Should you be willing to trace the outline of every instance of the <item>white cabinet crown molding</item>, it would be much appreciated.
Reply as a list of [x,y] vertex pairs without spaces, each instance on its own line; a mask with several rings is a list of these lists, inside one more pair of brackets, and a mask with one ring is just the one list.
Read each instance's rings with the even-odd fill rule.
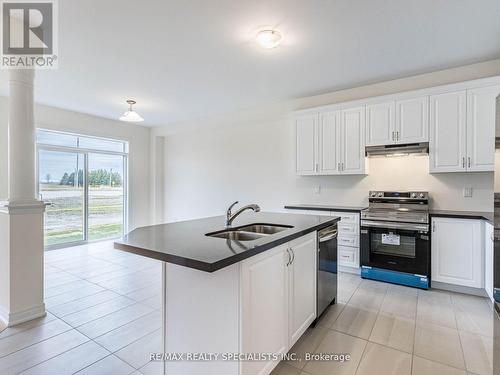
[[410,99],[425,96],[437,95],[450,92],[479,88],[496,85],[500,85],[500,76],[494,76],[475,80],[471,80],[448,84],[424,88],[398,92],[376,96],[370,96],[363,98],[346,101],[340,101],[335,103],[300,109],[293,111],[293,115],[312,113],[316,113],[324,111],[332,111],[346,109],[358,106],[375,104],[386,101]]

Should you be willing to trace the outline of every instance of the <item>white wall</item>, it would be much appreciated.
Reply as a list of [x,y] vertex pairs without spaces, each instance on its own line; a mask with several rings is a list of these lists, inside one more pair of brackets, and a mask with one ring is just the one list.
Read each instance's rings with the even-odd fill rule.
[[[428,87],[480,78],[500,74],[500,60],[422,75],[278,104],[263,110],[259,109],[174,126],[154,129],[154,135],[166,135],[165,152],[165,216],[167,221],[222,214],[229,203],[238,199],[242,203],[254,202],[260,204],[264,210],[282,210],[283,205],[293,203],[309,203],[343,205],[366,205],[368,190],[425,190],[430,192],[433,209],[492,211],[494,173],[470,173],[428,174],[428,156],[418,156],[395,158],[370,159],[369,176],[341,176],[297,177],[294,171],[294,141],[293,126],[289,118],[290,111],[296,109]],[[473,198],[463,198],[463,187],[473,187]],[[321,194],[315,194],[313,189],[321,185]],[[189,131],[178,132],[183,128]]]
[[[166,177],[165,216],[168,221],[221,214],[231,201],[239,200],[243,203],[256,202],[266,211],[282,210],[285,204],[296,203],[308,203],[342,205],[354,205],[367,204],[368,190],[406,190],[411,189],[429,191],[432,198],[432,206],[437,209],[491,211],[493,199],[493,173],[470,173],[428,174],[429,156],[414,156],[395,158],[369,158],[369,174],[365,176],[317,176],[299,177],[295,175],[293,128],[289,121],[284,120],[256,124],[250,127],[221,128],[169,136],[166,143]],[[463,198],[463,187],[473,187],[473,198]],[[314,193],[315,186],[321,186],[321,194]]]
[[[129,228],[133,228],[151,223],[150,206],[150,147],[151,133],[149,128],[139,126],[83,114],[42,105],[35,105],[35,121],[37,127],[48,129],[123,140],[129,142]],[[0,199],[7,199],[7,117],[8,99],[1,96],[0,101]]]

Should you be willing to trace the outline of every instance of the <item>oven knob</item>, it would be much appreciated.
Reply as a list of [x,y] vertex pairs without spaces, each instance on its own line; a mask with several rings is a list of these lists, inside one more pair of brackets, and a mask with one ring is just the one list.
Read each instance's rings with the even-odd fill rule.
[[417,198],[417,193],[411,193],[411,198]]
[[379,198],[382,198],[383,197],[383,193],[381,192],[379,192],[378,195]]
[[419,196],[422,200],[425,196],[424,193],[420,193]]
[[376,193],[374,192],[372,192],[371,195],[371,197],[376,197]]

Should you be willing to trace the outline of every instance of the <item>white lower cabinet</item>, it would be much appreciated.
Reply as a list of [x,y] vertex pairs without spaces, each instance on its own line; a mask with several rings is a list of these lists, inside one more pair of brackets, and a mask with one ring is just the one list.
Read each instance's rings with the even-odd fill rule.
[[[242,262],[241,275],[242,306],[241,311],[242,333],[242,353],[286,353],[314,320],[316,316],[316,284],[317,240],[316,231],[291,242],[248,259]],[[279,361],[254,361],[241,363],[242,375],[268,375],[274,368]]]
[[357,269],[359,268],[359,248],[355,248],[338,245],[338,264],[342,266]]
[[359,274],[360,260],[360,212],[355,212],[312,210],[288,209],[287,212],[291,212],[299,214],[319,215],[340,217],[341,219],[338,223],[338,235],[337,239],[338,249],[338,259],[339,271],[357,274]]
[[493,278],[494,244],[494,230],[493,225],[489,223],[485,223],[485,269],[484,273],[485,285],[485,290],[488,296],[492,302],[494,301],[493,296]]
[[290,249],[292,253],[292,263],[288,266],[289,274],[289,347],[293,346],[315,319],[316,317],[316,289],[317,259],[317,239],[315,235],[304,241],[303,237],[289,243]]
[[355,212],[337,212],[333,211],[330,215],[342,217],[338,225],[338,264],[341,268],[341,271],[353,273],[359,273],[360,243],[360,214]]
[[431,264],[431,279],[434,281],[475,288],[484,288],[484,224],[481,220],[434,217],[432,221]]
[[[288,326],[287,322],[288,310],[288,291],[287,245],[283,245],[260,255],[254,256],[242,264],[242,332],[243,340],[242,353],[258,353],[262,352],[277,353],[285,353],[288,348]],[[269,374],[276,364],[271,361],[267,362],[261,361],[250,361],[242,363],[243,375]]]

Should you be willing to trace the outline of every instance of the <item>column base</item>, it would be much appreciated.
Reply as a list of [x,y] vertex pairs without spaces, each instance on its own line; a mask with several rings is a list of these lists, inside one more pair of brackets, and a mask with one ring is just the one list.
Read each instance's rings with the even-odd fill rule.
[[2,323],[4,326],[4,328],[10,327],[19,324],[35,319],[46,316],[46,311],[44,302],[41,305],[27,309],[22,311],[14,312],[10,312],[6,310],[0,306],[0,332],[2,329]]
[[46,206],[43,202],[34,200],[28,201],[16,201],[0,202],[0,321],[8,327],[41,317],[46,314],[43,294],[44,276],[43,215]]

